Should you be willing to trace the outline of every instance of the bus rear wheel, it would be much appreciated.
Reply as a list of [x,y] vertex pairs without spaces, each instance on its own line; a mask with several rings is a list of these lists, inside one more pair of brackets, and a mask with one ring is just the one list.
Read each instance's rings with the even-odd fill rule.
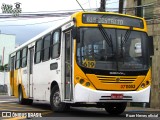
[[29,105],[33,103],[33,100],[31,99],[25,99],[23,95],[22,87],[20,85],[19,90],[18,98],[19,100],[19,104],[22,104]]
[[68,111],[69,107],[69,105],[65,103],[61,102],[60,93],[58,86],[57,85],[53,87],[51,93],[50,97],[50,101],[51,107],[54,112],[63,112]]
[[105,110],[110,114],[112,114],[117,115],[123,113],[127,105],[127,103],[125,102],[121,102],[123,103],[107,103],[105,106]]
[[24,104],[25,103],[25,99],[23,97],[23,93],[21,85],[19,88],[19,93],[18,97],[19,101],[20,104]]

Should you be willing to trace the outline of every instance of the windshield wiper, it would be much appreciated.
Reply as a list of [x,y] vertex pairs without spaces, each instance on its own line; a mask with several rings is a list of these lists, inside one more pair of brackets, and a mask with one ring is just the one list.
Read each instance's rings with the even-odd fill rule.
[[122,38],[122,33],[121,36],[121,42],[120,46],[121,50],[121,54],[119,55],[121,55],[123,60],[123,65],[124,63],[124,54],[123,49],[123,45],[122,41],[123,43]]
[[109,36],[101,24],[99,24],[98,27],[102,35],[107,43],[110,48],[111,46],[112,52],[113,55],[113,46],[111,34],[109,38]]
[[101,33],[109,46],[110,47],[112,47],[112,41],[109,37],[107,33],[101,24],[98,25],[98,26]]
[[120,46],[121,50],[121,54],[123,61],[124,64],[124,54],[123,50],[124,44],[126,44],[127,41],[130,36],[131,32],[131,31],[133,28],[134,27],[130,27],[130,29],[126,31],[126,32],[123,39],[122,34],[121,35],[121,42]]
[[131,30],[133,30],[133,27],[130,27],[130,29],[126,31],[125,36],[124,34],[124,38],[122,42],[122,46],[126,43],[131,33]]

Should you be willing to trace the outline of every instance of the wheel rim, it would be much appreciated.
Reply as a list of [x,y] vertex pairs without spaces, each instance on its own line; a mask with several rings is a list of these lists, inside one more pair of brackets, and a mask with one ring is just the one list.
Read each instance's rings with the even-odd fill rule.
[[54,93],[53,98],[53,103],[55,107],[59,107],[61,102],[60,95],[59,91],[58,91]]

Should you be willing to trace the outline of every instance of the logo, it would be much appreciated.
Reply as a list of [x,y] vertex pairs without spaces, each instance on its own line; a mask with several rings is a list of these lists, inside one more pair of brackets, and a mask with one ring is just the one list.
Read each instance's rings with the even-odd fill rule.
[[18,117],[25,118],[29,118],[38,117],[42,117],[42,114],[39,112],[25,112],[27,113],[23,112],[22,113],[20,112],[2,112],[2,117],[5,118],[12,118],[10,117],[14,118]]
[[125,73],[123,72],[109,72],[110,75],[125,75]]
[[7,4],[3,3],[1,9],[2,9],[2,13],[7,14],[14,14],[12,15],[16,17],[20,15],[18,14],[22,12],[21,6],[20,8],[21,3],[17,2],[15,3],[14,4],[14,8],[13,5],[9,4]]
[[118,76],[116,79],[116,82],[120,82],[120,78]]
[[12,117],[11,114],[11,112],[2,112],[2,117]]

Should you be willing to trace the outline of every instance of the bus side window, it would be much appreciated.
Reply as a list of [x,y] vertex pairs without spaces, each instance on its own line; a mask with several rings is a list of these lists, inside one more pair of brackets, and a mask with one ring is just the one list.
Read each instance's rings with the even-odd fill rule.
[[43,52],[42,61],[46,61],[49,60],[50,56],[50,43],[51,35],[48,35],[44,37],[43,42]]
[[[8,64],[7,71],[11,71],[12,65],[12,63],[10,62],[12,62],[11,59],[12,59],[11,56],[12,55],[9,55],[9,59]],[[14,68],[13,67],[13,69],[14,69]]]
[[15,65],[16,63],[15,68],[16,69],[20,68],[21,64],[21,51],[18,51],[16,54],[16,58]]
[[22,53],[22,68],[25,67],[26,67],[27,63],[27,52],[28,48],[26,47],[27,48],[23,48]]
[[13,71],[15,67],[14,68],[15,64],[15,57],[16,56],[10,58],[11,61],[10,62],[10,71]]
[[41,62],[41,58],[42,48],[42,39],[41,39],[36,42],[35,55],[35,62],[36,64]]
[[52,45],[51,46],[52,50],[51,55],[52,59],[59,57],[60,53],[60,30],[56,31],[55,31],[52,36]]

